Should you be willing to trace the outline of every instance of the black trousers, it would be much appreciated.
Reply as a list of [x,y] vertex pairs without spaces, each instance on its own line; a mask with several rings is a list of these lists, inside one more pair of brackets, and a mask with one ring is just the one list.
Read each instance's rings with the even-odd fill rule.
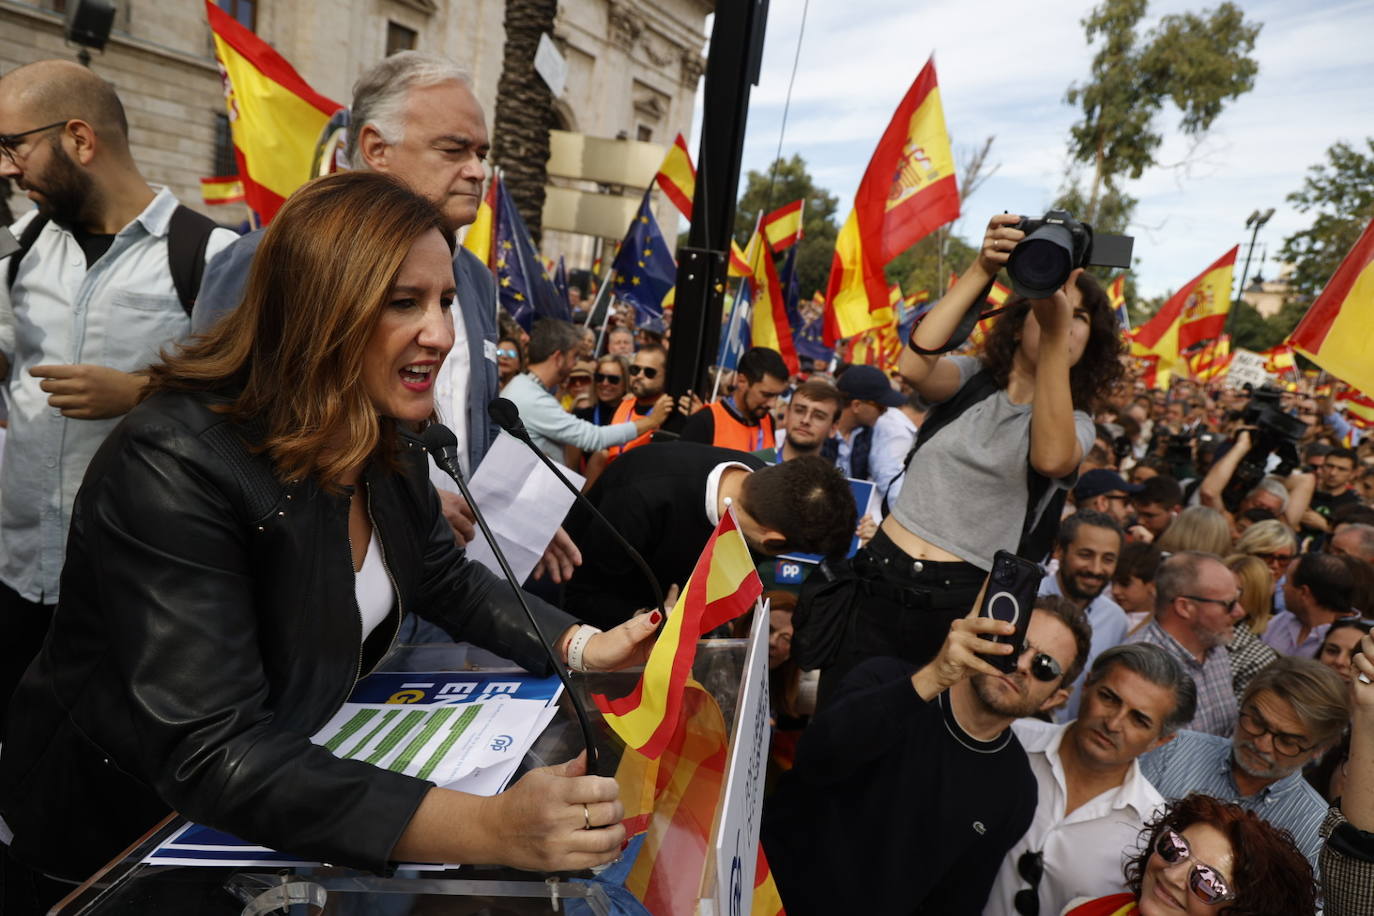
[[56,605],[52,605],[29,601],[7,586],[0,584],[0,737],[4,734],[9,701],[24,673],[41,648],[49,628]]
[[818,707],[823,707],[850,670],[865,659],[878,656],[895,656],[921,666],[938,654],[953,621],[966,615],[971,609],[987,573],[965,561],[943,562],[917,560],[904,552],[880,529],[873,539],[849,561],[855,589],[846,634],[834,663],[822,670],[818,691]]
[[3,904],[0,911],[5,916],[42,916],[55,904],[76,889],[77,884],[53,879],[17,861],[7,847],[0,848],[0,900]]

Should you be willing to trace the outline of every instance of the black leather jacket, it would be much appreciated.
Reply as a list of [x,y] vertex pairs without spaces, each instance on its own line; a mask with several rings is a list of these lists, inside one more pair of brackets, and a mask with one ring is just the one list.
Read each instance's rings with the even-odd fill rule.
[[[347,535],[351,493],[331,494],[310,481],[281,484],[266,457],[249,450],[252,433],[209,409],[210,396],[163,392],[141,403],[112,433],[91,462],[75,504],[58,609],[47,641],[14,696],[0,763],[0,812],[15,835],[11,851],[18,859],[52,874],[84,879],[173,809],[191,819],[310,859],[379,870],[431,784],[332,755],[308,740],[341,706],[354,683],[385,653],[403,612],[419,613],[460,638],[496,652],[537,673],[548,673],[548,661],[508,586],[456,548],[429,480],[423,447],[402,435],[396,471],[374,465],[364,473],[369,511],[398,600],[386,619],[363,644]],[[542,630],[552,641],[575,620],[531,597]]]

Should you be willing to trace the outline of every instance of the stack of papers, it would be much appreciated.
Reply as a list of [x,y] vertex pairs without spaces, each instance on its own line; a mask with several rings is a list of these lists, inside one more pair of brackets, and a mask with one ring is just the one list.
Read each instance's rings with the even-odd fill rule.
[[[480,795],[493,795],[505,789],[530,747],[555,715],[562,688],[556,676],[542,679],[524,674],[380,672],[358,683],[348,701],[311,740],[342,758],[361,760],[383,768],[430,781],[440,786]],[[192,824],[182,828],[144,859],[145,863],[162,865],[271,866],[317,864],[243,841],[208,827]]]

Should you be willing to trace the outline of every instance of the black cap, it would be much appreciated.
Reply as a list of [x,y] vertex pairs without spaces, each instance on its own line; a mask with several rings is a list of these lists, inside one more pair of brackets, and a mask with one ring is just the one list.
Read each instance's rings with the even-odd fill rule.
[[1116,472],[1110,469],[1094,469],[1083,473],[1073,489],[1075,499],[1079,501],[1090,499],[1102,494],[1112,492],[1122,492],[1132,496],[1144,489],[1143,484],[1130,484]]
[[876,367],[865,365],[854,365],[845,370],[835,384],[846,398],[876,402],[886,407],[898,407],[908,402],[907,398],[892,387],[886,375]]

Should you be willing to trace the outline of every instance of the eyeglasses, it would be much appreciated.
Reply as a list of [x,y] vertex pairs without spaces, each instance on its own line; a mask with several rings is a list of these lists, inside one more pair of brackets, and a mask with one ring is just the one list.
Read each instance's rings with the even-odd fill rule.
[[567,380],[567,384],[571,385],[576,384],[589,384],[592,382],[592,378],[587,375],[570,375]]
[[1267,564],[1288,563],[1294,558],[1294,554],[1290,553],[1280,553],[1259,552],[1252,554]]
[[1316,744],[1302,744],[1304,736],[1290,733],[1276,731],[1255,708],[1248,706],[1240,710],[1238,719],[1241,726],[1249,736],[1257,738],[1267,734],[1272,736],[1274,749],[1279,754],[1289,757],[1299,756],[1313,749]]
[[50,124],[13,134],[0,134],[0,149],[14,164],[18,165],[16,154],[19,139],[29,135],[65,126],[71,119],[65,119]]
[[519,355],[518,351],[513,349],[497,349],[496,353],[498,357],[513,359],[517,359]]
[[642,373],[646,379],[652,380],[658,375],[659,371],[657,368],[637,365],[632,364],[627,368],[631,376],[638,376]]
[[1232,599],[1219,599],[1201,596],[1189,595],[1179,595],[1183,598],[1201,603],[1213,603],[1229,609],[1237,604],[1240,600],[1240,594],[1238,591]]
[[1040,909],[1040,903],[1038,895],[1038,886],[1043,876],[1043,852],[1027,851],[1017,861],[1017,870],[1021,878],[1028,883],[1029,887],[1019,891],[1014,895],[1013,902],[1016,912],[1022,916],[1038,916]]
[[603,383],[614,384],[618,384],[623,380],[623,376],[618,374],[613,375],[596,372],[593,376],[595,382],[599,384]]
[[[1037,650],[1031,661],[1030,672],[1035,679],[1047,683],[1063,675],[1063,669],[1059,662],[1051,656]],[[1023,643],[1021,649],[1022,654],[1035,648],[1028,643]]]
[[1189,888],[1198,899],[1210,906],[1235,899],[1235,895],[1219,872],[1215,868],[1193,860],[1190,848],[1184,838],[1170,828],[1160,834],[1155,843],[1155,852],[1170,866],[1187,861],[1193,861],[1188,878]]

